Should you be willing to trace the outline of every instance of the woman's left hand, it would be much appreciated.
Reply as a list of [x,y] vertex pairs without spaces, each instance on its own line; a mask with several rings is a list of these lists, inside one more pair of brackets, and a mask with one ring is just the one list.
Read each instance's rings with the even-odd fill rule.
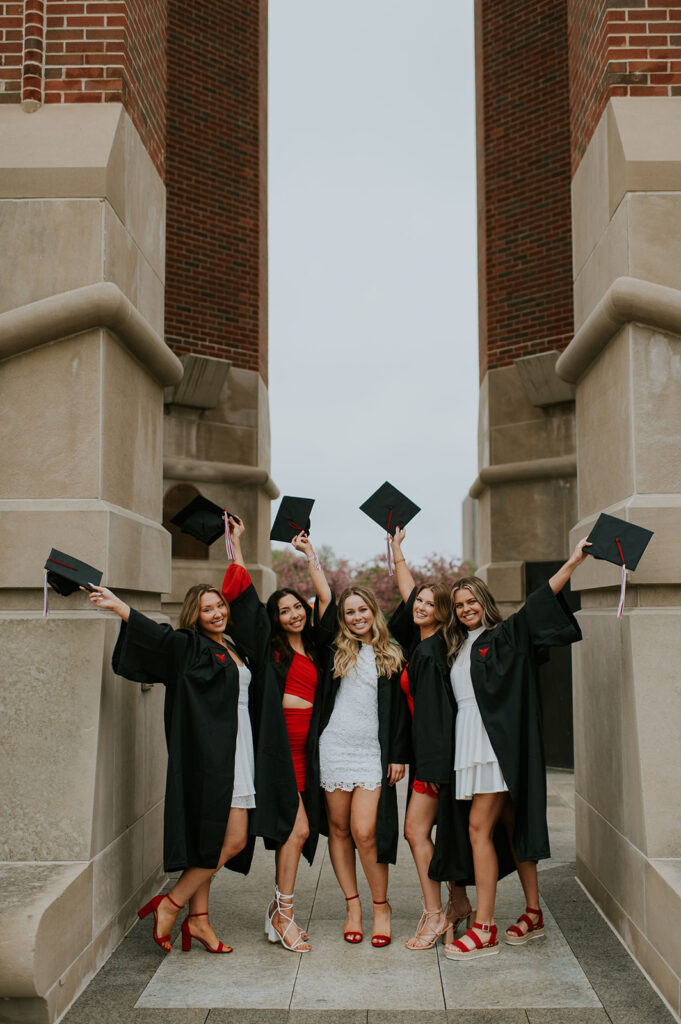
[[405,774],[405,764],[388,764],[388,775],[389,785],[393,786],[403,778]]
[[590,552],[587,550],[592,544],[584,537],[576,546],[569,560],[570,564],[575,567],[583,563],[586,559]]

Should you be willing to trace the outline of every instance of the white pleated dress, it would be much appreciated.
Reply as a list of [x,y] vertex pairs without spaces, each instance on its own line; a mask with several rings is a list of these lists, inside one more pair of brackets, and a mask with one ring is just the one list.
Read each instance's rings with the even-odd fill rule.
[[238,724],[235,752],[234,779],[231,807],[250,809],[256,807],[254,774],[255,770],[253,737],[249,709],[249,687],[252,674],[246,665],[237,666],[239,675]]
[[481,626],[476,630],[470,631],[451,668],[451,682],[457,706],[457,714],[455,728],[455,794],[457,799],[471,799],[475,793],[491,793],[508,791],[502,772],[484,725],[477,703],[472,683],[470,662],[472,645],[485,629]]
[[381,754],[378,736],[378,681],[373,645],[362,644],[354,667],[340,681],[332,713],[319,741],[320,777],[321,786],[325,791],[341,790],[350,792],[357,787],[369,790],[379,789],[382,781]]

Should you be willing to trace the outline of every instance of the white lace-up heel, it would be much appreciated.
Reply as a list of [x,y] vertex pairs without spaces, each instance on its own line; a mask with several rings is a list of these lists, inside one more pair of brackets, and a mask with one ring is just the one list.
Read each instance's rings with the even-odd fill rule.
[[[271,910],[272,904],[268,906],[265,919],[265,932],[269,941],[273,943],[280,942],[285,949],[300,953],[309,952],[311,948],[301,932],[293,942],[289,941],[286,937],[291,926],[295,924],[293,913],[293,904],[294,894],[283,894],[275,885],[275,894],[274,909]],[[279,914],[281,919],[286,922],[286,926],[281,933],[274,927],[273,920],[275,913]]]

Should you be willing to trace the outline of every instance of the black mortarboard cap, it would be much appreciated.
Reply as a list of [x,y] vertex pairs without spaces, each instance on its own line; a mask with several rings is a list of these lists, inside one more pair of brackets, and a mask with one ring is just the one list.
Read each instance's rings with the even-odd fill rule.
[[197,495],[192,501],[177,513],[170,521],[174,525],[178,526],[183,533],[187,533],[206,545],[210,545],[225,534],[225,509],[201,495]]
[[310,515],[315,499],[304,498],[285,495],[283,496],[270,533],[270,539],[290,543],[300,532],[310,533]]
[[586,551],[595,558],[606,560],[619,566],[624,563],[629,570],[635,570],[644,551],[653,535],[652,531],[602,512],[587,539],[591,545]]
[[59,595],[68,596],[82,587],[89,589],[89,584],[99,585],[102,578],[102,572],[84,562],[57,550],[52,549],[44,567],[47,572],[47,582]]
[[420,507],[403,494],[389,482],[386,482],[360,506],[361,510],[391,535],[394,535],[396,527],[403,528],[421,511]]

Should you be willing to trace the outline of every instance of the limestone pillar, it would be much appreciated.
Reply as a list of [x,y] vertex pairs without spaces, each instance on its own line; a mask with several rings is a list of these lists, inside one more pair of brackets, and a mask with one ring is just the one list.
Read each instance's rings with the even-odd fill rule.
[[0,748],[2,840],[0,851],[0,992],[3,1020],[47,1022],[62,1013],[130,927],[137,907],[160,885],[165,761],[161,685],[147,689],[113,676],[109,661],[120,621],[96,612],[82,593],[65,599],[51,592],[49,618],[42,616],[42,568],[52,545],[103,569],[103,583],[152,616],[160,611],[160,594],[170,588],[170,537],[162,527],[163,388],[181,380],[182,366],[163,341],[165,188],[121,104],[49,105],[30,115],[12,104],[0,108],[0,383],[2,486],[0,505],[0,630],[2,634]]
[[576,385],[578,514],[570,541],[584,537],[602,510],[656,531],[638,569],[630,578],[623,618],[618,621],[619,569],[590,559],[575,575],[573,586],[581,591],[583,642],[574,649],[576,832],[578,876],[642,966],[678,1014],[681,973],[681,829],[677,795],[681,781],[681,328],[681,99],[668,98],[611,99],[573,180],[575,336],[557,363],[558,374]]

